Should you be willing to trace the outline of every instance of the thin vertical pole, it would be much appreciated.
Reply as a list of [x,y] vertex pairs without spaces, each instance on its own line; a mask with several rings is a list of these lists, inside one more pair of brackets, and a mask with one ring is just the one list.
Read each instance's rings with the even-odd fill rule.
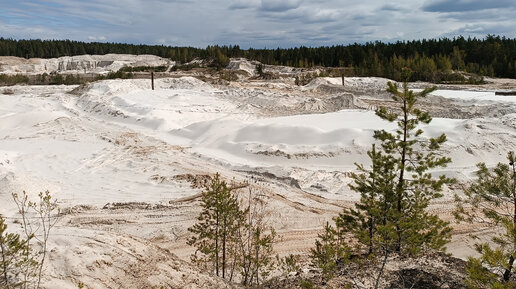
[[154,74],[155,73],[151,72],[151,82],[152,90],[154,90]]

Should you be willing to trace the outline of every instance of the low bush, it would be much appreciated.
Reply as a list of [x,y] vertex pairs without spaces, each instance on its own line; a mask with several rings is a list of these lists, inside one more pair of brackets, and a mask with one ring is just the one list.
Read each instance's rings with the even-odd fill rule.
[[130,67],[126,66],[119,69],[119,71],[124,72],[165,72],[168,68],[169,67],[164,65],[162,66],[144,66]]
[[26,83],[24,84],[29,83],[29,77],[24,75],[20,75],[18,74],[14,75],[0,74],[0,85],[6,86],[17,85],[15,84]]
[[106,75],[100,75],[95,78],[95,80],[115,79],[131,79],[133,76],[134,75],[130,72],[125,72],[120,70],[116,72],[110,72]]

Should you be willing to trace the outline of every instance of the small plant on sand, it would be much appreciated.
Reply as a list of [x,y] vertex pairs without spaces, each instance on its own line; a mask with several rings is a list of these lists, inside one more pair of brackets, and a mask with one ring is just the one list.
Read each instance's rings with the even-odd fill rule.
[[51,232],[58,220],[60,211],[57,205],[57,201],[52,198],[49,191],[39,193],[39,200],[35,202],[29,200],[27,193],[24,191],[21,196],[15,193],[12,194],[14,201],[18,207],[18,211],[20,215],[24,241],[27,249],[23,251],[24,255],[24,261],[22,267],[22,271],[19,277],[23,288],[40,288],[41,281],[43,274],[43,269],[48,251],[48,242]]
[[301,268],[299,264],[299,257],[300,256],[291,254],[289,255],[282,258],[281,259],[279,255],[276,255],[276,263],[282,273],[282,275],[287,275],[293,272],[297,273],[301,271]]
[[39,202],[30,202],[25,191],[21,197],[13,193],[13,198],[19,210],[23,232],[22,234],[11,233],[7,232],[7,225],[4,218],[0,216],[0,288],[40,288],[44,262],[47,256],[47,246],[49,237],[52,229],[56,223],[59,212],[56,202],[47,190],[47,192],[39,194]]

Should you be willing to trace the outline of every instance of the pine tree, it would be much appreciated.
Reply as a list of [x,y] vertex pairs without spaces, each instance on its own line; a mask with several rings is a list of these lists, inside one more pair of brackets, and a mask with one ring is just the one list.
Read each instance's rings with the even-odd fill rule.
[[276,240],[276,233],[272,227],[267,226],[266,218],[265,201],[254,195],[250,187],[247,203],[238,199],[234,191],[249,186],[245,183],[229,187],[226,182],[220,179],[220,175],[217,173],[202,193],[201,202],[202,209],[198,218],[198,222],[188,229],[194,235],[188,240],[188,244],[197,248],[196,253],[192,257],[192,261],[205,268],[214,271],[217,275],[232,281],[239,271],[242,283],[247,286],[259,283],[267,277],[273,265],[273,245]]
[[514,273],[514,264],[516,256],[516,156],[514,152],[508,152],[508,164],[499,163],[492,169],[488,169],[485,163],[479,163],[476,175],[478,179],[464,191],[464,196],[456,195],[457,206],[455,217],[460,221],[466,221],[472,223],[481,223],[486,226],[501,229],[499,233],[492,237],[492,245],[486,242],[477,244],[476,249],[482,255],[478,258],[469,257],[467,268],[469,276],[468,282],[471,288],[516,288],[516,282],[512,277]]
[[239,266],[243,285],[250,285],[254,284],[258,285],[263,279],[267,277],[272,268],[273,262],[273,246],[277,237],[275,230],[271,227],[267,227],[266,216],[267,212],[265,208],[265,201],[262,196],[258,196],[254,194],[250,187],[247,199],[247,203],[242,202],[244,220],[239,227],[237,231],[237,251],[235,257],[239,258]]
[[215,271],[216,275],[225,278],[230,258],[228,251],[235,239],[236,233],[239,226],[242,221],[242,212],[239,208],[237,197],[232,193],[233,189],[228,186],[226,182],[220,179],[220,174],[216,175],[202,193],[201,202],[202,210],[198,218],[198,222],[188,229],[194,235],[188,240],[188,244],[197,248],[196,253],[191,260],[201,265],[212,264]]
[[441,191],[444,185],[453,183],[455,181],[442,175],[435,179],[429,171],[440,167],[444,167],[451,162],[450,158],[438,155],[438,151],[446,139],[445,134],[426,140],[421,137],[423,130],[417,126],[421,123],[429,124],[432,119],[429,114],[416,107],[418,99],[424,97],[436,88],[427,88],[417,94],[408,89],[408,81],[411,76],[411,70],[406,69],[402,70],[403,84],[403,90],[399,91],[397,85],[389,82],[387,91],[391,93],[394,101],[398,106],[399,112],[389,111],[383,106],[376,112],[379,117],[390,122],[397,122],[398,128],[394,133],[383,130],[375,131],[374,138],[381,142],[381,146],[384,153],[392,158],[386,165],[393,165],[396,175],[392,207],[396,208],[391,220],[395,227],[396,238],[395,251],[399,253],[406,252],[416,252],[426,248],[441,249],[450,237],[450,229],[447,223],[440,220],[438,216],[429,214],[426,210],[431,201],[442,196]]
[[342,234],[339,230],[339,226],[334,227],[327,222],[322,233],[318,235],[318,238],[315,243],[315,248],[310,249],[310,257],[314,265],[322,270],[322,273],[325,278],[331,278],[339,263],[343,263],[347,261],[351,252],[350,248],[345,241]]
[[361,165],[356,165],[360,173],[351,175],[354,181],[349,187],[362,195],[354,209],[345,210],[336,220],[336,224],[352,234],[367,250],[369,254],[374,253],[376,243],[382,248],[389,247],[397,253],[416,253],[421,250],[430,248],[441,249],[449,238],[450,229],[447,224],[434,215],[429,214],[426,210],[431,201],[440,197],[443,185],[451,183],[455,180],[442,176],[433,178],[429,170],[440,167],[444,167],[452,160],[438,155],[438,151],[447,138],[443,135],[426,140],[421,137],[423,130],[417,127],[420,123],[427,124],[431,121],[430,115],[416,108],[418,98],[426,96],[433,88],[424,90],[417,95],[407,88],[411,72],[405,68],[402,72],[404,78],[403,91],[399,91],[397,85],[389,82],[387,90],[393,95],[393,99],[398,105],[398,111],[389,111],[383,106],[377,112],[378,116],[390,122],[397,122],[398,128],[394,133],[383,130],[375,131],[374,138],[381,142],[381,150],[377,151],[375,147],[368,154],[372,162],[372,168],[368,171]]
[[[430,93],[433,89],[426,89],[417,94],[409,90],[407,82],[410,77],[410,70],[402,70],[405,81],[401,92],[396,85],[389,82],[387,90],[393,95],[393,99],[398,106],[396,111],[389,111],[382,106],[377,112],[378,116],[390,122],[397,122],[398,128],[394,133],[383,130],[375,131],[374,138],[380,142],[380,148],[373,147],[368,153],[372,163],[371,169],[367,169],[362,165],[356,165],[359,172],[352,175],[353,181],[349,188],[361,194],[360,201],[351,209],[346,209],[335,219],[335,228],[327,224],[325,232],[316,243],[316,251],[312,251],[313,258],[324,271],[328,266],[324,257],[333,252],[324,249],[327,241],[347,239],[346,242],[337,242],[338,248],[344,249],[347,242],[355,244],[354,254],[367,256],[371,261],[382,257],[376,283],[377,287],[389,255],[393,253],[411,257],[425,252],[430,249],[442,249],[449,240],[451,230],[448,224],[426,210],[431,201],[441,197],[441,191],[444,185],[453,183],[453,179],[448,178],[443,175],[436,178],[428,171],[436,168],[443,167],[450,162],[450,158],[438,156],[438,151],[447,138],[444,134],[436,138],[426,139],[422,137],[423,131],[417,126],[421,123],[428,124],[431,120],[429,114],[418,109],[416,105],[418,99]],[[336,262],[329,262],[330,266]]]
[[[394,168],[395,164],[394,159],[390,156],[377,151],[374,143],[372,149],[368,154],[373,164],[369,171],[362,165],[357,164],[357,168],[360,173],[353,173],[352,178],[354,182],[349,185],[351,189],[361,194],[360,201],[355,204],[355,208],[345,209],[335,220],[337,227],[341,228],[344,232],[351,233],[358,242],[356,249],[361,250],[366,249],[368,255],[379,252],[378,250],[384,248],[384,241],[380,242],[380,238],[384,240],[388,239],[388,236],[380,236],[380,232],[389,232],[388,227],[393,225],[390,221],[393,217],[394,213],[394,208],[392,205],[394,201],[394,191],[396,174]],[[381,243],[383,248],[378,248]]]

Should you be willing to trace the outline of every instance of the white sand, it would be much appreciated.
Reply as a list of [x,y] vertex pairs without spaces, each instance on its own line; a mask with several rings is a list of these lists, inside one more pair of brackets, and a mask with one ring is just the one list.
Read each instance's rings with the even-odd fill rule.
[[[185,245],[186,229],[193,222],[198,209],[196,202],[176,203],[165,209],[139,209],[101,210],[105,204],[116,202],[143,202],[168,205],[170,200],[176,200],[200,193],[188,183],[172,178],[180,174],[211,174],[218,172],[229,179],[250,180],[253,187],[266,196],[276,228],[286,238],[278,248],[279,253],[306,253],[321,225],[358,197],[346,187],[355,162],[367,164],[366,152],[371,147],[373,130],[394,129],[394,125],[381,120],[371,111],[349,109],[324,113],[306,114],[306,103],[321,103],[315,110],[332,111],[327,104],[334,95],[319,95],[308,90],[322,84],[339,86],[341,79],[322,79],[303,88],[280,82],[270,86],[266,83],[241,83],[228,87],[215,87],[191,77],[176,79],[157,79],[155,91],[150,90],[149,80],[111,80],[98,82],[76,90],[75,94],[66,93],[77,87],[55,86],[17,86],[10,88],[15,94],[0,94],[0,213],[9,217],[16,216],[10,193],[26,190],[32,195],[49,188],[64,208],[80,205],[95,206],[91,208],[76,209],[60,222],[53,240],[46,287],[70,287],[80,281],[95,288],[132,287],[160,285],[166,278],[173,278],[177,284],[193,284],[192,269],[162,249],[170,250],[186,260],[192,249]],[[477,162],[484,161],[491,165],[504,160],[506,151],[516,149],[516,113],[498,118],[458,119],[436,118],[425,130],[424,137],[434,137],[444,132],[449,138],[443,153],[451,157],[454,163],[442,172],[467,181]],[[435,95],[473,102],[507,102],[490,94],[457,91],[436,91]],[[357,89],[383,89],[387,80],[374,78],[346,78],[346,84]],[[126,265],[142,271],[142,283],[133,283],[137,278],[128,278],[132,272],[123,269]],[[156,261],[146,271],[143,260]],[[265,177],[259,173],[273,173],[277,178]],[[294,179],[300,188],[291,184]]]

